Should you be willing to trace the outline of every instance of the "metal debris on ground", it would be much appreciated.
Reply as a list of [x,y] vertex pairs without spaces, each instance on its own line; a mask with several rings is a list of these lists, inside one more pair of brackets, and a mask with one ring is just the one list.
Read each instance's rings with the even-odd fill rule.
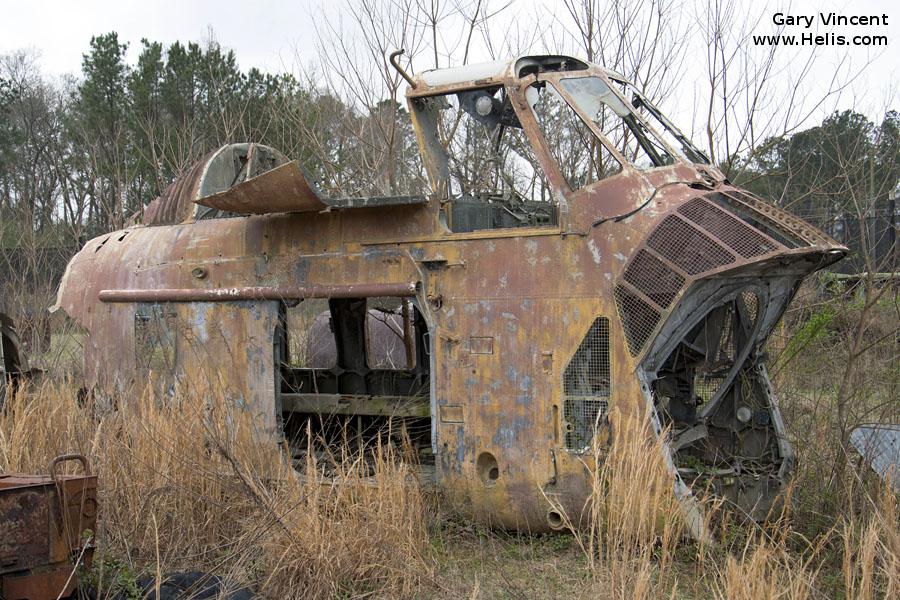
[[867,424],[856,427],[851,433],[850,441],[856,450],[878,475],[887,482],[889,481],[894,489],[900,491],[900,424]]

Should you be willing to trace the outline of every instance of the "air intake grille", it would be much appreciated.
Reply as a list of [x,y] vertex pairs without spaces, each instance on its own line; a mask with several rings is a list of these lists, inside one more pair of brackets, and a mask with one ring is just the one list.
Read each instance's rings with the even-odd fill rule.
[[755,323],[758,316],[758,310],[759,304],[757,295],[750,291],[744,291],[741,295],[743,304],[747,317],[751,323]]
[[694,275],[726,265],[734,261],[733,255],[711,239],[675,215],[668,215],[648,238],[647,245],[654,250],[690,275]]
[[563,376],[565,436],[565,449],[575,452],[581,452],[589,448],[597,425],[607,412],[611,388],[610,377],[609,320],[604,317],[598,317],[594,322],[566,367]]
[[659,312],[643,300],[622,286],[616,286],[615,297],[617,306],[631,354],[635,357],[640,351],[654,330],[660,318]]
[[762,232],[774,240],[788,248],[796,248],[808,245],[797,233],[784,223],[784,219],[778,219],[774,217],[784,217],[783,211],[779,211],[773,206],[755,202],[751,198],[741,195],[741,200],[723,194],[719,193],[707,195],[707,199],[722,207],[735,215],[750,226]]
[[745,258],[751,258],[769,253],[777,249],[775,244],[749,227],[739,220],[701,198],[696,198],[678,208],[678,212],[713,235],[739,254]]
[[680,290],[686,279],[670,268],[647,250],[640,250],[624,272],[623,278],[659,306],[664,309],[668,307]]

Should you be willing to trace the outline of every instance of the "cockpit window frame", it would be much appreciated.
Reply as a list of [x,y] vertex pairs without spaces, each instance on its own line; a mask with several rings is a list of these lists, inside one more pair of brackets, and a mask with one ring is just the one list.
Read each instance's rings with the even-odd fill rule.
[[[694,164],[687,161],[680,150],[671,146],[654,126],[637,111],[633,110],[629,102],[623,96],[615,84],[616,79],[610,78],[606,73],[594,68],[581,71],[572,71],[557,73],[539,74],[536,80],[548,81],[559,94],[579,116],[604,145],[622,164],[624,173],[626,169],[632,172],[644,173],[661,168],[668,168],[676,164]],[[591,117],[585,113],[578,102],[560,81],[567,79],[578,79],[587,77],[596,77],[605,83],[612,93],[625,105],[640,124],[644,128],[655,138],[653,141],[662,146],[673,160],[671,164],[657,165],[648,169],[640,169],[630,160],[624,156],[618,148],[600,129]]]
[[[428,99],[448,94],[502,86],[511,102],[547,180],[553,188],[557,203],[588,187],[625,176],[644,175],[657,170],[684,164],[693,168],[705,164],[693,162],[679,148],[674,147],[646,117],[633,107],[622,91],[622,82],[637,90],[629,80],[617,73],[610,73],[598,66],[589,64],[586,69],[541,71],[518,77],[514,70],[509,69],[495,76],[482,79],[430,87],[409,88],[407,95],[410,110],[433,192],[439,199],[447,190],[446,184],[449,174],[441,163],[442,148],[436,142],[436,133],[428,122],[428,110],[422,103]],[[573,190],[550,151],[533,111],[525,97],[525,92],[534,82],[549,82],[613,157],[622,164],[621,172]],[[672,159],[671,163],[642,169],[626,158],[590,117],[586,115],[572,95],[559,83],[562,79],[596,77],[602,80],[616,97],[624,104],[646,132],[653,137],[653,142],[663,148]],[[671,123],[661,112],[661,123]],[[684,136],[678,129],[671,125],[677,135]]]

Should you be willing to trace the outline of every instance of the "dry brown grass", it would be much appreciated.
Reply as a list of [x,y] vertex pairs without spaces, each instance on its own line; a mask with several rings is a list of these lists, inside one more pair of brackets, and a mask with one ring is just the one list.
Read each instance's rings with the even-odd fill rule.
[[716,501],[701,498],[696,500],[705,518],[701,528],[710,531],[713,545],[687,541],[688,522],[676,499],[663,456],[662,442],[653,436],[645,419],[614,414],[614,440],[608,450],[594,448],[600,467],[594,472],[589,525],[580,531],[569,524],[589,570],[594,597],[617,599],[660,598],[718,598],[730,600],[801,600],[839,596],[848,599],[894,598],[900,589],[897,496],[886,487],[879,499],[872,499],[865,514],[848,514],[812,541],[804,538],[792,530],[789,510],[764,527],[732,523]]
[[97,562],[113,566],[95,570],[102,598],[137,574],[187,569],[212,571],[237,584],[247,584],[266,598],[446,597],[695,598],[749,599],[892,598],[900,592],[900,540],[896,494],[886,490],[863,509],[840,516],[813,540],[794,532],[789,514],[765,529],[720,523],[715,548],[686,541],[686,524],[673,492],[660,445],[641,418],[617,416],[612,446],[597,451],[601,466],[593,475],[593,491],[586,528],[573,532],[565,545],[556,537],[510,536],[442,518],[418,485],[413,468],[397,459],[394,448],[374,448],[365,462],[349,454],[329,461],[327,480],[311,457],[299,475],[285,450],[259,436],[248,419],[202,381],[183,385],[165,401],[147,393],[118,398],[116,410],[101,410],[95,405],[79,406],[69,385],[49,383],[17,395],[0,413],[0,472],[44,472],[52,456],[72,451],[88,454],[100,479],[101,520],[97,531]]
[[[134,573],[187,569],[212,571],[236,583],[249,584],[267,598],[312,598],[411,595],[432,572],[424,551],[426,540],[424,499],[407,466],[393,459],[391,448],[374,449],[365,465],[359,460],[336,461],[329,470],[340,483],[335,484],[310,462],[300,477],[283,449],[258,437],[247,417],[214,399],[218,396],[202,386],[182,387],[173,400],[161,401],[146,393],[120,402],[117,410],[100,414],[91,406],[80,407],[67,386],[50,384],[17,395],[0,414],[0,472],[45,472],[51,457],[68,451],[88,454],[99,479],[101,514],[97,535],[97,563],[111,557]],[[114,583],[105,570],[99,585],[102,598]]]
[[664,461],[662,440],[652,436],[648,420],[633,415],[623,415],[613,411],[611,417],[613,437],[608,448],[595,445],[593,455],[600,467],[593,471],[588,527],[582,531],[573,530],[579,545],[586,553],[589,566],[606,588],[617,591],[612,598],[641,598],[660,594],[666,586],[671,565],[677,547],[685,532],[685,524],[674,493],[672,482]]

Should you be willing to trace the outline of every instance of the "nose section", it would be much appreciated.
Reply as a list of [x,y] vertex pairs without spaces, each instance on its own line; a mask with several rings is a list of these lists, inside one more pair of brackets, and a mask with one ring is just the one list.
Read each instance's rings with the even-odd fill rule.
[[665,431],[673,470],[681,490],[707,491],[724,498],[742,514],[761,520],[771,511],[794,460],[764,363],[764,344],[805,276],[844,257],[846,249],[803,221],[735,188],[689,199],[662,217],[633,255],[615,286],[616,304],[636,370],[660,431]]

